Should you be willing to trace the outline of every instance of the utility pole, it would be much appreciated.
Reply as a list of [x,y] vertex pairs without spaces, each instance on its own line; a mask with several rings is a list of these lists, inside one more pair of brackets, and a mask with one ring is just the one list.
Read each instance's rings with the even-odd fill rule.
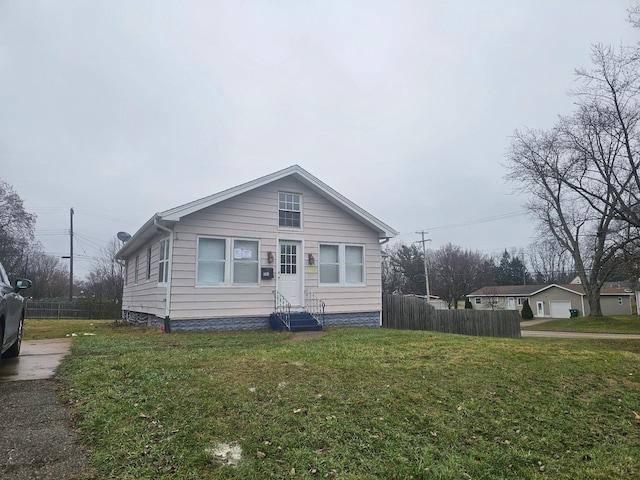
[[73,219],[74,211],[72,207],[70,210],[70,268],[69,291],[69,301],[73,301],[73,264],[74,260],[73,247]]
[[425,234],[429,232],[422,231],[418,232],[422,237],[421,243],[422,243],[423,250],[424,270],[425,274],[426,290],[427,302],[431,301],[430,300],[430,291],[428,271],[427,253],[426,248],[426,242],[432,239],[425,239]]

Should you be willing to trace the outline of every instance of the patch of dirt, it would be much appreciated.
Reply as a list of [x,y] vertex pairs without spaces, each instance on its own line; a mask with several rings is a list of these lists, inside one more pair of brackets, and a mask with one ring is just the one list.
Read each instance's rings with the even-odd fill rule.
[[294,332],[291,337],[292,338],[286,340],[291,342],[298,341],[308,340],[325,336],[328,332],[321,330],[323,331],[316,331]]

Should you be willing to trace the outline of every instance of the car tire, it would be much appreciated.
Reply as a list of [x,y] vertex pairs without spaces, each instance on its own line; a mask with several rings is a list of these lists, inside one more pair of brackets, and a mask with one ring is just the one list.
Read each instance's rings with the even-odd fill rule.
[[2,356],[2,358],[13,358],[18,356],[20,352],[21,346],[22,337],[23,329],[24,317],[22,317],[19,324],[18,334],[16,340],[11,346]]

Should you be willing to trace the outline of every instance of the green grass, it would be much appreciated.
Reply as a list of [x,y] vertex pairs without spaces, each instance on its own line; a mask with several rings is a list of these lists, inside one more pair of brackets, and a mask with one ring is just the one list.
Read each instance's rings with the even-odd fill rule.
[[636,315],[626,315],[622,316],[584,317],[565,319],[558,319],[527,327],[522,327],[523,330],[565,331],[607,333],[617,333],[640,334],[640,316]]
[[[26,319],[24,324],[23,333],[23,339],[28,340],[51,339],[75,336],[85,336],[88,334],[102,334],[106,332],[110,332],[116,324],[113,320],[32,320]],[[117,325],[124,325],[122,322]]]
[[[296,478],[385,479],[576,479],[639,478],[640,421],[634,412],[640,412],[640,341],[518,339],[511,340],[380,329],[336,329],[317,339],[291,342],[291,335],[266,332],[238,333],[172,333],[99,324],[95,335],[74,338],[73,353],[58,373],[66,387],[63,394],[82,439],[92,453],[92,461],[103,478],[238,479]],[[236,442],[242,449],[242,462],[236,467],[223,466],[206,453],[218,444]]]

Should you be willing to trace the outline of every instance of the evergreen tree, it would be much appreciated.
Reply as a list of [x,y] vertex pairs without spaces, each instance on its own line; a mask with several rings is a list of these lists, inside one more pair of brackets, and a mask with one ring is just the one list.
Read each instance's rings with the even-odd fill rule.
[[522,319],[525,320],[529,320],[534,318],[534,316],[531,307],[530,307],[528,299],[525,299],[522,309],[521,314]]

